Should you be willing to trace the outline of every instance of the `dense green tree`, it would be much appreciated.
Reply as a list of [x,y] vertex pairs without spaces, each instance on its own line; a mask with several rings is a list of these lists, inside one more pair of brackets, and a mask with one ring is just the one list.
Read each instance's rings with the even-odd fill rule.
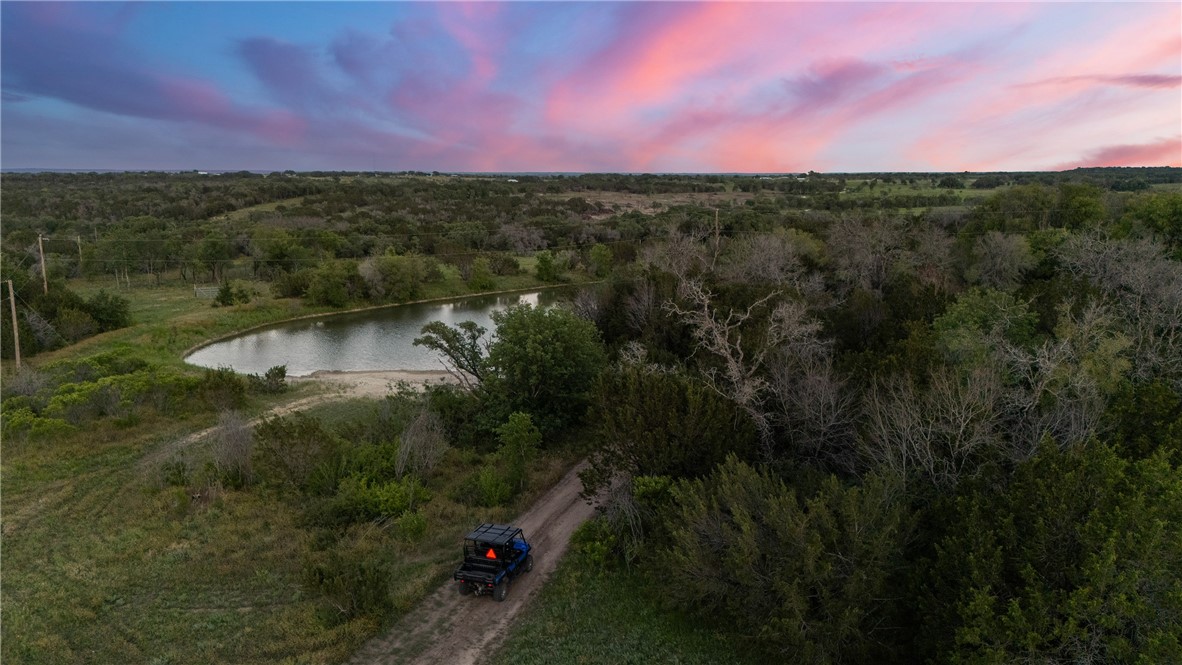
[[923,643],[928,656],[951,663],[1089,662],[1158,663],[1182,661],[1182,545],[1182,473],[1161,455],[1133,463],[1121,459],[1109,447],[1096,443],[1064,451],[1048,444],[1037,456],[1020,466],[1009,483],[981,480],[941,510],[945,533],[937,544],[931,569],[921,574],[925,620]]
[[1033,344],[1037,317],[1030,312],[1025,304],[1006,292],[987,289],[973,289],[961,295],[933,324],[937,339],[937,347],[944,352],[949,360],[958,364],[977,364],[989,360],[1001,343],[1007,342],[1020,346],[1029,346]]
[[421,297],[423,285],[432,278],[432,259],[414,255],[384,255],[366,259],[359,264],[358,271],[364,281],[366,296],[371,300],[378,302],[399,302]]
[[363,295],[365,286],[355,260],[327,261],[313,270],[307,292],[308,300],[314,304],[342,307]]
[[597,430],[599,445],[592,455],[590,468],[582,475],[585,490],[590,496],[607,487],[616,476],[669,476],[675,478],[694,478],[708,473],[731,453],[747,460],[753,459],[757,446],[757,434],[747,415],[733,403],[703,383],[684,375],[633,365],[629,365],[602,372],[596,384],[588,420]]
[[509,469],[509,483],[520,491],[525,488],[527,466],[537,453],[542,441],[542,434],[532,422],[528,413],[515,412],[496,430],[501,444],[497,454],[502,456]]
[[1157,235],[1171,246],[1175,259],[1182,260],[1182,193],[1174,192],[1154,192],[1136,197],[1129,202],[1121,222],[1130,231],[1151,233]]
[[536,254],[536,263],[535,270],[537,276],[540,280],[550,282],[559,280],[560,273],[553,253],[547,250],[543,250]]
[[815,492],[798,492],[766,470],[760,471],[732,458],[705,479],[681,482],[673,488],[674,507],[669,516],[671,536],[661,574],[671,582],[662,586],[671,599],[704,615],[715,625],[728,625],[752,639],[775,660],[801,663],[881,662],[889,659],[897,633],[891,629],[896,609],[892,579],[902,566],[902,545],[910,530],[910,518],[891,480],[871,475],[859,486],[847,487],[831,476],[822,481]]
[[592,273],[598,277],[605,277],[611,270],[613,259],[612,253],[610,248],[603,244],[597,243],[591,249],[589,255],[589,260]]
[[471,289],[479,291],[487,291],[495,288],[496,284],[488,258],[480,257],[473,260],[471,268],[471,273],[468,279],[468,285]]
[[1117,451],[1128,459],[1140,459],[1151,456],[1160,451],[1169,457],[1175,465],[1182,464],[1182,396],[1164,380],[1159,379],[1146,383],[1125,382],[1111,401],[1105,419],[1112,429],[1112,442]]
[[561,307],[536,308],[527,304],[492,313],[497,335],[489,348],[487,363],[488,372],[484,387],[489,399],[503,405],[507,414],[517,411],[528,413],[542,432],[552,432],[575,423],[582,417],[587,405],[587,395],[607,359],[597,330],[593,325]]
[[113,330],[131,325],[130,303],[128,299],[108,292],[105,290],[101,290],[87,300],[85,310],[98,324],[100,332]]

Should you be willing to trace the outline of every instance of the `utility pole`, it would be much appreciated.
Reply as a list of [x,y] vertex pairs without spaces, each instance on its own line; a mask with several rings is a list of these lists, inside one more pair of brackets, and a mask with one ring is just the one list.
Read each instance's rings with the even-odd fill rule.
[[15,303],[15,298],[12,280],[7,280],[8,285],[14,342],[14,347],[16,367],[19,369],[21,365],[19,337],[19,329],[17,321]]
[[39,233],[38,238],[38,244],[43,280],[43,293],[47,295],[48,294],[47,275],[47,268],[43,248],[42,237]]

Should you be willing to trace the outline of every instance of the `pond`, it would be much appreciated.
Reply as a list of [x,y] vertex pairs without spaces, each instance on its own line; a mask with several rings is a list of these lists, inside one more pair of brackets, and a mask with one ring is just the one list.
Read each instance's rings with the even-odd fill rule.
[[207,345],[186,357],[188,363],[208,368],[229,367],[239,373],[260,375],[273,366],[286,365],[288,376],[305,376],[316,371],[439,370],[443,368],[437,355],[424,347],[412,345],[414,338],[420,335],[422,326],[436,319],[452,326],[469,319],[489,330],[489,336],[494,329],[490,314],[516,304],[528,303],[537,306],[546,306],[570,298],[573,292],[569,287],[527,292],[469,297],[457,300],[410,304],[280,323]]

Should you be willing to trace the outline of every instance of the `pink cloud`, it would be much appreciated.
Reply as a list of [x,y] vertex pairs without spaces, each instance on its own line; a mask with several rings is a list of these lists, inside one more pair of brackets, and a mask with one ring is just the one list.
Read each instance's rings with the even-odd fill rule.
[[1097,84],[1145,88],[1176,88],[1182,86],[1182,76],[1174,75],[1146,74],[1125,74],[1123,75],[1087,75],[1067,76],[1021,84],[1018,87],[1060,86],[1073,86],[1078,85],[1085,88]]
[[1091,167],[1146,166],[1165,166],[1182,167],[1182,135],[1169,139],[1165,139],[1146,144],[1109,146],[1093,151],[1080,160],[1054,167],[1054,170],[1062,170]]
[[[1071,42],[1048,41],[1038,44],[1040,52],[1024,61],[998,61],[980,79],[997,81],[1001,85],[983,86],[965,99],[958,111],[913,143],[905,153],[924,168],[986,170],[1022,168],[1051,168],[1065,151],[1077,151],[1081,141],[1113,145],[1136,145],[1166,127],[1182,125],[1182,99],[1170,94],[1182,81],[1177,71],[1182,54],[1182,35],[1163,27],[1180,23],[1182,15],[1176,5],[1141,6],[1136,20],[1114,21],[1113,13],[1123,18],[1124,7],[1103,6],[1089,24],[1073,29]],[[1077,40],[1087,40],[1087,49],[1079,49]]]

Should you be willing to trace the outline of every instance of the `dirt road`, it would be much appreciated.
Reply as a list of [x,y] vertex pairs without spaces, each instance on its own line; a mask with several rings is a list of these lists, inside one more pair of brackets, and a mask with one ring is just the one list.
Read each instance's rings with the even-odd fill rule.
[[593,514],[593,508],[578,496],[583,486],[577,475],[586,465],[580,463],[513,524],[521,527],[537,553],[533,570],[513,581],[506,601],[498,603],[486,596],[474,597],[459,595],[454,582],[449,581],[434,592],[383,636],[373,639],[355,654],[350,662],[357,665],[414,664],[473,665],[504,637],[509,626],[553,571],[568,545],[573,531]]

